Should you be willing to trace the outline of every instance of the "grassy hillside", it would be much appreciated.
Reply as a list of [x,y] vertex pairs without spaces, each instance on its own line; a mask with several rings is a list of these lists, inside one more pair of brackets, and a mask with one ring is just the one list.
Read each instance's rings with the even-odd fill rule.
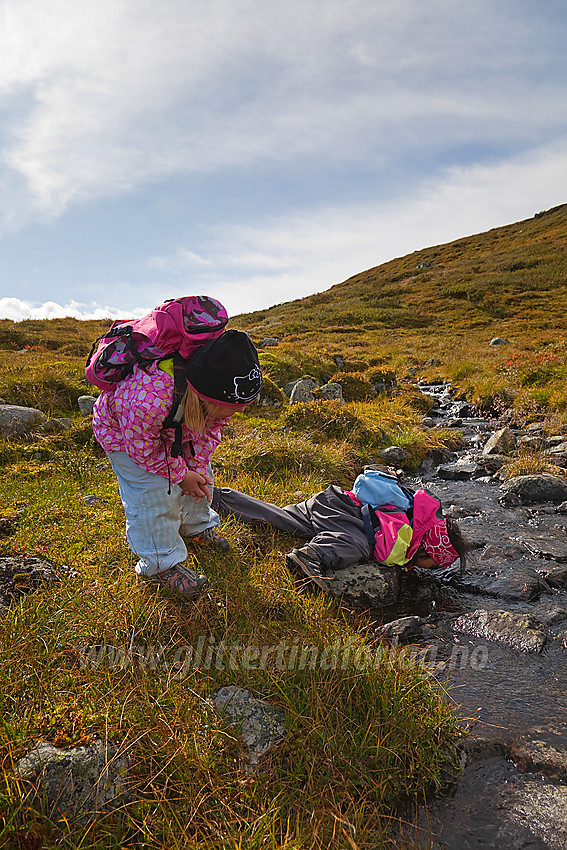
[[[298,592],[284,566],[284,555],[295,542],[284,534],[264,534],[232,521],[224,528],[234,547],[227,557],[199,548],[190,553],[191,564],[208,574],[212,588],[195,604],[172,599],[133,579],[134,557],[126,545],[116,482],[76,403],[79,395],[92,392],[82,370],[91,342],[109,323],[60,320],[0,323],[0,395],[6,402],[38,407],[49,416],[70,418],[69,429],[40,428],[24,438],[0,441],[0,555],[36,555],[75,568],[81,577],[23,597],[1,620],[0,751],[5,779],[0,783],[0,845],[31,849],[62,847],[232,848],[236,850],[381,847],[396,804],[440,783],[458,727],[449,699],[424,670],[393,654],[372,665],[362,662],[379,648],[365,614],[355,615],[322,597]],[[495,412],[507,412],[520,423],[542,417],[550,434],[567,423],[565,338],[567,206],[526,221],[404,257],[358,275],[324,293],[233,319],[232,326],[247,329],[256,341],[279,335],[283,342],[261,352],[268,394],[281,405],[256,405],[235,417],[214,458],[217,481],[284,505],[334,482],[349,484],[362,464],[393,443],[407,447],[407,468],[416,467],[430,447],[458,445],[456,432],[420,427],[429,402],[414,386],[419,377],[451,379],[469,397]],[[12,765],[39,738],[63,746],[88,742],[99,736],[127,748],[135,790],[134,801],[91,828],[34,815],[19,800]],[[243,771],[235,736],[214,713],[207,698],[225,684],[237,684],[286,709],[288,735],[255,778]],[[199,640],[266,647],[348,647],[350,661],[339,670],[304,664],[189,668],[179,677],[171,665]],[[326,401],[290,406],[280,391],[286,382],[305,374],[342,382],[347,405]],[[140,647],[144,663],[85,662],[84,647]],[[498,348],[487,343],[497,335],[512,342]],[[536,452],[529,462],[546,465]],[[161,660],[147,663],[156,650]]]
[[[310,359],[300,357],[297,351],[321,354],[328,372],[333,372],[332,355],[344,355],[348,371],[356,371],[371,381],[379,367],[393,370],[400,379],[416,376],[451,379],[471,398],[486,408],[512,407],[520,417],[536,413],[565,413],[567,402],[565,328],[567,309],[567,204],[521,222],[411,254],[356,275],[322,293],[239,317],[237,322],[258,341],[265,337],[283,337],[284,344],[278,350],[278,361],[286,350],[295,364],[294,374],[312,367]],[[498,348],[487,345],[493,337],[504,337],[512,343]],[[264,358],[268,373],[281,374],[268,353]]]

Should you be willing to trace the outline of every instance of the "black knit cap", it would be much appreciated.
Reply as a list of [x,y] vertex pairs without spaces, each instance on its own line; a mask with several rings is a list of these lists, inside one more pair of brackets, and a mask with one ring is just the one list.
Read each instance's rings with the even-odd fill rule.
[[224,332],[217,338],[202,345],[188,361],[186,369],[187,383],[202,398],[215,404],[239,407],[251,403],[258,395],[262,385],[262,378],[257,351],[247,334],[236,330],[229,330]]

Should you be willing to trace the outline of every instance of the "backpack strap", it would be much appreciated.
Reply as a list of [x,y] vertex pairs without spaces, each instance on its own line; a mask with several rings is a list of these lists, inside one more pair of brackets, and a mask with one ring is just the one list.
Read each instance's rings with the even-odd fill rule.
[[[174,439],[171,450],[171,457],[176,458],[182,454],[182,428],[184,412],[182,402],[187,387],[186,368],[187,360],[181,356],[177,351],[169,358],[165,359],[173,361],[173,377],[174,381],[173,400],[170,411],[163,424],[163,429],[171,428],[175,429]],[[194,455],[194,450],[191,443],[191,450]]]
[[[380,526],[379,520],[374,510],[367,504],[363,504],[361,507],[361,512],[364,523],[366,535],[371,547],[371,552],[374,552],[375,540],[375,535]],[[376,528],[374,524],[374,523],[376,523]]]

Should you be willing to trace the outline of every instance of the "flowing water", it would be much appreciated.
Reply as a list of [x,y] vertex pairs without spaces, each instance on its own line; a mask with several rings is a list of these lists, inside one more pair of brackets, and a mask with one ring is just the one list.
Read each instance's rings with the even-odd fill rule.
[[[438,679],[442,682],[485,757],[470,761],[451,797],[440,797],[420,819],[421,829],[428,825],[442,848],[488,850],[553,850],[567,847],[567,710],[567,591],[552,589],[545,581],[547,570],[567,563],[567,516],[551,504],[509,508],[499,504],[499,481],[485,477],[442,481],[434,468],[406,482],[412,487],[424,486],[441,500],[446,513],[454,517],[473,546],[467,570],[462,577],[457,569],[409,574],[402,578],[398,604],[375,614],[383,622],[414,614],[426,619],[425,639],[421,645],[421,656]],[[500,642],[453,631],[455,616],[480,609],[532,615],[546,628],[547,640],[541,652],[525,652]],[[495,426],[488,421],[468,415],[469,406],[453,404],[449,386],[422,387],[437,399],[436,422],[457,417],[467,445],[451,461],[466,465],[472,463]]]

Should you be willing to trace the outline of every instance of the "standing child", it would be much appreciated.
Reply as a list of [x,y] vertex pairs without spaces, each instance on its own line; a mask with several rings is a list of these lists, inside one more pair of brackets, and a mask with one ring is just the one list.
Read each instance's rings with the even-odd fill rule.
[[464,569],[467,547],[456,522],[443,516],[440,502],[423,488],[414,492],[399,485],[395,477],[370,466],[357,478],[351,492],[332,485],[301,503],[288,505],[282,508],[228,488],[214,488],[213,505],[221,515],[231,514],[251,525],[268,524],[280,530],[306,538],[310,542],[286,554],[286,564],[291,571],[300,574],[325,590],[332,577],[325,575],[326,571],[336,571],[355,563],[372,559],[383,564],[426,568],[447,567],[459,558]]
[[162,428],[172,406],[174,388],[173,361],[167,358],[144,367],[135,366],[133,372],[112,390],[103,391],[94,406],[93,427],[96,438],[106,453],[117,477],[126,519],[126,532],[129,545],[139,559],[135,568],[137,572],[185,596],[194,596],[209,585],[206,576],[195,573],[183,564],[188,554],[183,537],[211,543],[224,551],[230,544],[213,529],[220,524],[219,516],[210,506],[213,480],[210,459],[221,438],[221,429],[235,411],[252,402],[259,394],[262,381],[257,352],[249,337],[244,332],[229,330],[200,347],[186,363],[187,387],[183,399],[182,450],[178,457],[172,456],[173,430]]

